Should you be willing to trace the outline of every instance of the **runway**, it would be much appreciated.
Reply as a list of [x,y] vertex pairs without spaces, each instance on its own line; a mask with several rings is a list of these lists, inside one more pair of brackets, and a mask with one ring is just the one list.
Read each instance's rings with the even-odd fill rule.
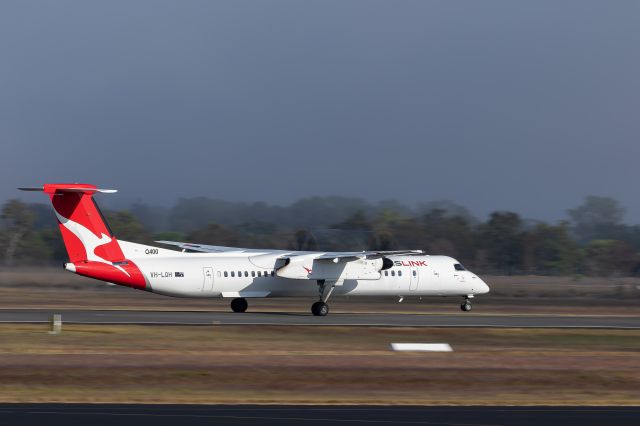
[[526,426],[579,424],[583,426],[598,425],[636,425],[640,411],[639,407],[420,407],[398,406],[279,406],[169,405],[69,404],[0,404],[0,421],[2,425],[46,424],[51,426],[64,425],[130,425],[143,426],[148,425],[159,426],[186,423],[192,426],[203,425],[298,425],[355,424],[424,425],[436,426],[453,425],[481,426],[512,425]]
[[336,313],[323,317],[315,317],[310,314],[279,312],[248,312],[242,313],[195,311],[144,311],[122,310],[57,310],[35,309],[17,309],[15,310],[0,310],[0,323],[44,323],[50,321],[52,314],[61,314],[63,323],[70,324],[129,324],[152,325],[263,325],[310,326],[336,326],[340,325],[355,326],[404,327],[479,327],[550,328],[591,328],[640,329],[640,316],[509,315],[486,315],[475,313],[445,314],[352,314]]

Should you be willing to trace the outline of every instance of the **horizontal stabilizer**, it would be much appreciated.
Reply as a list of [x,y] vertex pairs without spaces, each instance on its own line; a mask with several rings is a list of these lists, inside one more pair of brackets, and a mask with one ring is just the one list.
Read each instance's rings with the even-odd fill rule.
[[24,191],[43,191],[48,193],[59,192],[66,192],[89,193],[99,192],[100,193],[115,193],[118,191],[114,189],[101,189],[96,187],[92,185],[78,184],[47,184],[40,187],[21,187],[17,189]]
[[19,187],[18,190],[25,191],[42,191],[45,189],[42,187]]

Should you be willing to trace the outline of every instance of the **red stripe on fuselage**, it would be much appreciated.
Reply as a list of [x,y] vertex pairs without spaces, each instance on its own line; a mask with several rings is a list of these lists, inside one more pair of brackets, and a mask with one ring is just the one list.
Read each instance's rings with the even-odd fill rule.
[[99,262],[90,261],[88,262],[80,262],[74,263],[77,274],[104,281],[137,289],[143,290],[147,289],[147,284],[144,275],[135,263],[131,261],[116,266]]

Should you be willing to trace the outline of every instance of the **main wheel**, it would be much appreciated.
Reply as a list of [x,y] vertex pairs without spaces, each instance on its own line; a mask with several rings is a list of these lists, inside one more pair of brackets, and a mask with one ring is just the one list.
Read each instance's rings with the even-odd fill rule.
[[327,304],[323,302],[319,301],[313,304],[311,308],[311,311],[314,316],[325,316],[329,313],[329,308]]
[[460,306],[461,310],[466,312],[471,311],[472,307],[471,303],[467,302],[465,302]]
[[248,303],[245,298],[236,298],[232,300],[230,305],[233,312],[244,312],[246,311],[248,307]]

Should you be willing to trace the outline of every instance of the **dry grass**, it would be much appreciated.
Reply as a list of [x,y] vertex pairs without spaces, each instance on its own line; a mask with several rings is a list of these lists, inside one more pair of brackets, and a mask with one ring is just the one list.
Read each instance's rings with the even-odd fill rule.
[[[640,404],[640,330],[464,329],[251,326],[156,327],[152,326],[65,326],[62,335],[49,335],[45,325],[0,325],[0,401],[12,402],[281,403],[430,404]],[[228,310],[228,301],[218,299],[176,299],[104,284],[55,269],[37,269],[0,271],[0,309],[40,308],[51,309]],[[491,294],[476,298],[476,310],[482,313],[597,314],[640,315],[640,279],[609,280],[544,277],[485,277],[493,289]],[[388,298],[336,298],[331,301],[332,312],[458,313],[458,299],[407,300],[401,305]],[[390,342],[449,342],[454,348],[454,353],[393,353],[389,348]],[[251,300],[251,311],[308,311],[310,300],[304,299]]]
[[[561,330],[483,329],[470,331],[465,329],[239,326],[168,327],[138,326],[65,326],[62,335],[48,335],[45,326],[27,325],[2,325],[0,329],[0,401],[15,402],[102,402],[287,403],[437,404],[640,404],[640,330]],[[448,342],[454,347],[454,353],[394,353],[389,348],[390,342]]]

